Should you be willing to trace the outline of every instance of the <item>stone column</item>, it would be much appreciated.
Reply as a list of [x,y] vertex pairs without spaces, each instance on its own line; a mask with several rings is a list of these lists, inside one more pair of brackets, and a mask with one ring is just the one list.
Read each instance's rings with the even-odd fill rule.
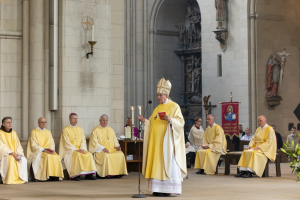
[[45,79],[44,70],[44,1],[38,0],[29,0],[30,12],[29,25],[30,29],[29,42],[29,130],[31,130],[37,126],[37,122],[38,118],[44,116],[44,77]]
[[29,68],[28,70],[29,64],[29,0],[23,0],[23,46],[22,50],[23,56],[22,86],[22,130],[22,139],[28,139],[28,116],[29,118],[28,111],[28,105],[29,107],[28,96],[29,91],[28,84],[28,76]]
[[44,117],[46,118],[47,122],[46,128],[49,130],[51,130],[51,112],[49,109],[49,0],[44,0],[44,71],[45,69],[44,77],[45,75],[44,82]]

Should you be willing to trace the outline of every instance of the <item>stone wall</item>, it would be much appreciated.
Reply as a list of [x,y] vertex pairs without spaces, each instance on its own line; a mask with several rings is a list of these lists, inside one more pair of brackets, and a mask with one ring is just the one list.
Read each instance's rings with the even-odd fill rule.
[[[77,113],[79,118],[78,125],[83,128],[86,136],[89,136],[93,128],[99,124],[99,117],[103,114],[109,115],[109,124],[115,131],[117,135],[122,134],[123,128],[124,99],[123,58],[124,54],[123,17],[123,0],[81,1],[69,0],[62,2],[60,44],[61,48],[60,56],[61,60],[60,67],[60,110],[55,114],[55,118],[58,129],[55,135],[58,139],[60,135],[61,128],[69,124],[68,115],[72,112]],[[93,18],[95,26],[95,41],[97,41],[94,47],[94,55],[88,59],[84,56],[92,49],[88,43],[91,39],[91,31],[87,31],[83,30],[81,22],[82,17],[87,15]]]
[[13,119],[13,128],[17,133],[20,138],[21,136],[21,107],[22,97],[21,99],[22,91],[21,81],[22,77],[22,39],[21,41],[22,33],[22,0],[6,1],[1,1],[0,4],[1,15],[0,20],[0,69],[1,67],[0,76],[0,107],[1,119],[6,116],[11,116]]
[[[293,112],[299,103],[300,96],[299,92],[300,83],[299,78],[300,74],[299,67],[299,52],[300,40],[299,36],[300,30],[300,17],[299,13],[300,9],[300,2],[288,0],[286,1],[258,1],[256,6],[257,10],[257,60],[257,79],[258,89],[257,93],[258,115],[263,114],[267,117],[268,123],[276,125],[277,131],[282,134],[284,141],[290,132],[288,129],[288,123],[293,123],[296,127],[299,122]],[[267,63],[272,53],[282,52],[285,47],[287,52],[292,54],[288,58],[285,66],[282,87],[280,94],[283,100],[281,102],[279,106],[275,107],[275,110],[269,110],[266,99],[267,89]]]
[[[213,105],[218,105],[212,111],[216,118],[216,123],[221,124],[221,107],[220,102],[230,102],[230,92],[233,92],[233,101],[241,101],[239,112],[240,113],[239,122],[244,128],[249,126],[249,100],[248,53],[248,20],[247,16],[248,2],[247,0],[232,0],[228,1],[228,17],[229,21],[228,26],[228,31],[227,48],[225,54],[220,48],[219,43],[215,38],[215,34],[211,31],[215,31],[217,26],[216,17],[216,11],[214,1],[208,0],[198,0],[202,17],[202,76],[203,80],[202,85],[202,96],[211,95],[210,100]],[[222,77],[218,77],[217,68],[217,56],[222,55]],[[205,118],[205,112],[203,112],[203,118]]]
[[[89,136],[93,128],[99,124],[99,116],[105,113],[109,116],[109,124],[115,131],[117,135],[123,134],[124,102],[124,19],[124,0],[59,0],[59,109],[55,111],[49,111],[49,0],[1,0],[0,5],[1,14],[0,21],[0,108],[1,118],[10,115],[13,119],[13,128],[18,134],[24,148],[31,130],[37,126],[37,121],[39,117],[45,116],[48,122],[47,127],[53,134],[57,149],[62,128],[69,124],[68,116],[72,112],[77,112],[79,119],[78,125],[84,129],[85,135]],[[82,17],[88,15],[94,19],[95,29],[95,39],[97,43],[94,47],[94,55],[86,59],[86,53],[90,52],[91,47],[88,43],[91,39],[91,31],[85,31],[82,27]],[[26,26],[23,30],[23,21]]]

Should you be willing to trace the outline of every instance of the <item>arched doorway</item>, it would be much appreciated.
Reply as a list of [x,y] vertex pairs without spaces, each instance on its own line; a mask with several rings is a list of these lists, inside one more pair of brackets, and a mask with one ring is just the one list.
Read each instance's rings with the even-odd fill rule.
[[201,76],[202,72],[201,67],[201,17],[199,5],[196,0],[164,0],[160,5],[154,25],[154,63],[153,67],[154,71],[154,85],[163,77],[170,80],[172,84],[172,88],[170,96],[172,100],[179,104],[185,119],[185,131],[187,132],[193,124],[193,118],[202,116],[202,95]]

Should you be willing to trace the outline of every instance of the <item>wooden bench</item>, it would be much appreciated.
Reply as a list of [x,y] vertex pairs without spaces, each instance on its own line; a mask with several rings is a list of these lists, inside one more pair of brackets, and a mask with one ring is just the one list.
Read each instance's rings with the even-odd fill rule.
[[[230,173],[230,159],[234,159],[234,158],[239,160],[242,154],[242,151],[238,151],[240,152],[231,152],[226,154],[225,159],[225,170],[224,175],[229,175]],[[275,166],[276,168],[276,175],[277,177],[281,177],[281,171],[280,166],[281,156],[280,154],[276,154]],[[267,163],[263,174],[262,177],[269,177],[269,159]],[[239,168],[237,168],[237,175],[239,172]]]

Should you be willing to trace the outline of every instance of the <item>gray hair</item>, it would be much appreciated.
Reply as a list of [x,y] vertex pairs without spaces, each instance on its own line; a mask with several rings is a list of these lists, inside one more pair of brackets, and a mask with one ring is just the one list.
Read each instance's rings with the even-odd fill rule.
[[109,118],[108,117],[108,115],[104,114],[100,116],[100,120],[105,117]]

